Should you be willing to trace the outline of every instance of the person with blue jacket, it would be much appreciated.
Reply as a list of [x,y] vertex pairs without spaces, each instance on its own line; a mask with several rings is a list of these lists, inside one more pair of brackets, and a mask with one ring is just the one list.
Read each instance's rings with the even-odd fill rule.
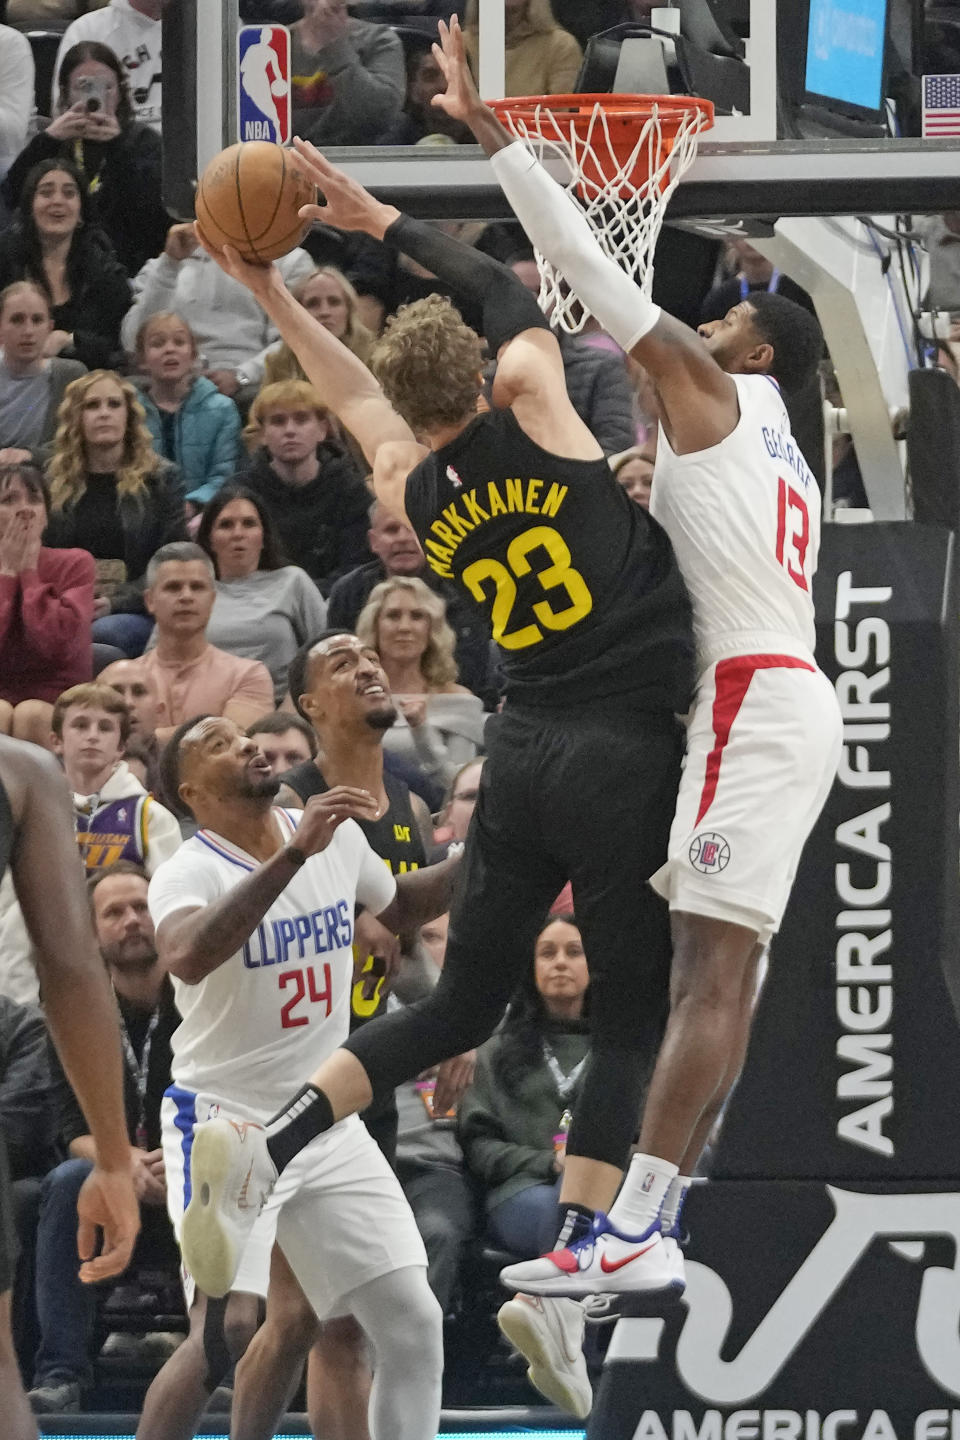
[[138,381],[147,423],[157,452],[177,466],[182,477],[188,504],[199,511],[217,492],[227,477],[235,471],[240,447],[240,417],[233,400],[221,393],[209,378],[195,373],[198,355],[196,340],[187,322],[175,312],[160,312],[149,317],[142,325],[136,339],[136,360],[143,377]]

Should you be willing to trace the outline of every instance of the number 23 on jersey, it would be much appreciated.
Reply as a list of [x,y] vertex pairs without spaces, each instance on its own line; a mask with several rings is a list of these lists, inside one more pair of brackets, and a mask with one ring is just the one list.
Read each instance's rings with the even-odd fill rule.
[[[491,557],[477,560],[464,569],[462,580],[478,602],[488,601],[487,582],[493,582],[491,619],[493,638],[503,649],[514,650],[526,648],[542,642],[545,630],[564,631],[589,614],[593,607],[593,598],[583,576],[572,566],[569,548],[556,529],[546,526],[535,526],[514,537],[506,550],[506,564]],[[510,630],[518,595],[517,580],[533,573],[546,597],[531,606],[534,622]],[[550,563],[536,570],[530,557],[538,551],[545,554]],[[554,604],[565,599],[566,604]]]

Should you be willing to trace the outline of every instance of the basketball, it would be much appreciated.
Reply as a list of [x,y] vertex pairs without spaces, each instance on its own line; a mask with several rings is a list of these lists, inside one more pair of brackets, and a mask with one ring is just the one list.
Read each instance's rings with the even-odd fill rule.
[[266,265],[298,246],[311,226],[297,215],[302,205],[316,203],[316,190],[291,165],[289,152],[281,146],[266,141],[250,141],[233,145],[213,157],[197,184],[195,214],[207,240],[218,249],[229,242],[245,260]]

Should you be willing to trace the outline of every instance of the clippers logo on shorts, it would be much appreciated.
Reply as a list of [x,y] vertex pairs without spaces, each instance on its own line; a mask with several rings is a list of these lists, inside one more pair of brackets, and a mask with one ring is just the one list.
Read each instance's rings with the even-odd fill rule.
[[264,141],[285,144],[291,139],[290,34],[286,26],[278,25],[244,26],[238,33],[238,136],[241,141]]
[[718,873],[726,867],[730,860],[730,846],[722,835],[711,832],[705,832],[694,837],[688,853],[691,864],[700,872],[706,874]]

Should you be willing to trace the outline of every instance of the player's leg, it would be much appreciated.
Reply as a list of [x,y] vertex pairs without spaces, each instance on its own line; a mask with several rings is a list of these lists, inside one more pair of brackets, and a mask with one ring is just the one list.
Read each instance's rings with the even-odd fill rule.
[[414,1264],[374,1279],[344,1297],[343,1303],[355,1315],[374,1348],[374,1374],[369,1413],[370,1430],[374,1436],[389,1436],[393,1440],[435,1440],[440,1409],[443,1366],[442,1312],[429,1286],[425,1267]]
[[138,1440],[192,1440],[198,1423],[215,1389],[224,1380],[233,1364],[241,1358],[257,1330],[260,1318],[261,1298],[256,1295],[237,1292],[213,1301],[197,1291],[190,1309],[190,1329],[187,1337],[157,1374],[148,1389],[136,1434]]
[[[243,1355],[260,1324],[269,1278],[269,1262],[275,1236],[277,1199],[273,1198],[269,1207],[256,1220],[236,1280],[235,1292],[214,1299],[199,1291],[189,1271],[183,1282],[191,1326],[187,1337],[154,1378],[147,1392],[136,1440],[190,1440],[213,1392]],[[161,1105],[161,1126],[167,1193],[167,1210],[176,1235],[182,1243],[182,1223],[189,1196],[189,1160],[198,1114],[206,1114],[214,1099],[171,1085]]]
[[0,700],[0,733],[9,735],[12,730],[14,712],[14,708],[8,701]]
[[22,1386],[12,1335],[11,1318],[11,1291],[9,1287],[0,1291],[0,1394],[3,1398],[4,1422],[4,1433],[12,1440],[37,1440],[37,1426]]
[[740,1000],[739,1023],[733,1042],[727,1067],[720,1084],[712,1099],[701,1114],[686,1153],[679,1163],[680,1176],[689,1177],[695,1168],[743,1067],[748,1047],[757,992],[759,962],[766,946],[758,941],[754,946],[744,973]]
[[280,1212],[277,1237],[289,1264],[316,1313],[325,1317],[355,1315],[374,1351],[374,1379],[369,1418],[371,1433],[395,1440],[434,1440],[439,1419],[442,1366],[442,1314],[426,1280],[426,1255],[411,1212],[393,1171],[360,1122],[353,1118],[331,1135],[319,1138],[293,1162],[284,1175],[284,1184],[299,1182],[294,1198]]
[[235,1372],[231,1427],[231,1440],[271,1440],[295,1390],[311,1347],[319,1332],[319,1322],[279,1247],[275,1245],[271,1258],[270,1279],[264,1323],[253,1338]]
[[307,1409],[312,1431],[326,1440],[371,1440],[369,1418],[373,1380],[370,1351],[364,1331],[353,1315],[345,1315],[326,1321],[309,1354],[307,1372]]
[[[681,735],[671,723],[661,727],[634,714],[606,713],[600,718],[570,718],[564,750],[555,763],[548,802],[556,824],[564,835],[578,921],[590,970],[591,1046],[569,1132],[558,1223],[558,1249],[565,1251],[562,1263],[548,1258],[506,1268],[503,1283],[539,1294],[588,1294],[590,1286],[570,1277],[567,1247],[591,1238],[595,1213],[610,1208],[638,1128],[644,1086],[657,1053],[667,1013],[671,947],[667,908],[645,883],[664,861],[680,773]],[[653,1244],[646,1258],[640,1288],[655,1289],[672,1283]],[[612,1290],[628,1278],[618,1263]]]
[[[833,686],[810,666],[767,664],[772,657],[740,657],[717,666],[699,700],[689,738],[687,763],[670,844],[670,861],[654,882],[669,895],[675,943],[670,1017],[644,1113],[639,1147],[610,1218],[634,1228],[651,1219],[681,1168],[689,1176],[699,1143],[712,1124],[743,1061],[752,1013],[757,939],[779,925],[802,848],[829,793],[839,756],[842,728]],[[727,704],[730,688],[739,690],[736,706]]]

